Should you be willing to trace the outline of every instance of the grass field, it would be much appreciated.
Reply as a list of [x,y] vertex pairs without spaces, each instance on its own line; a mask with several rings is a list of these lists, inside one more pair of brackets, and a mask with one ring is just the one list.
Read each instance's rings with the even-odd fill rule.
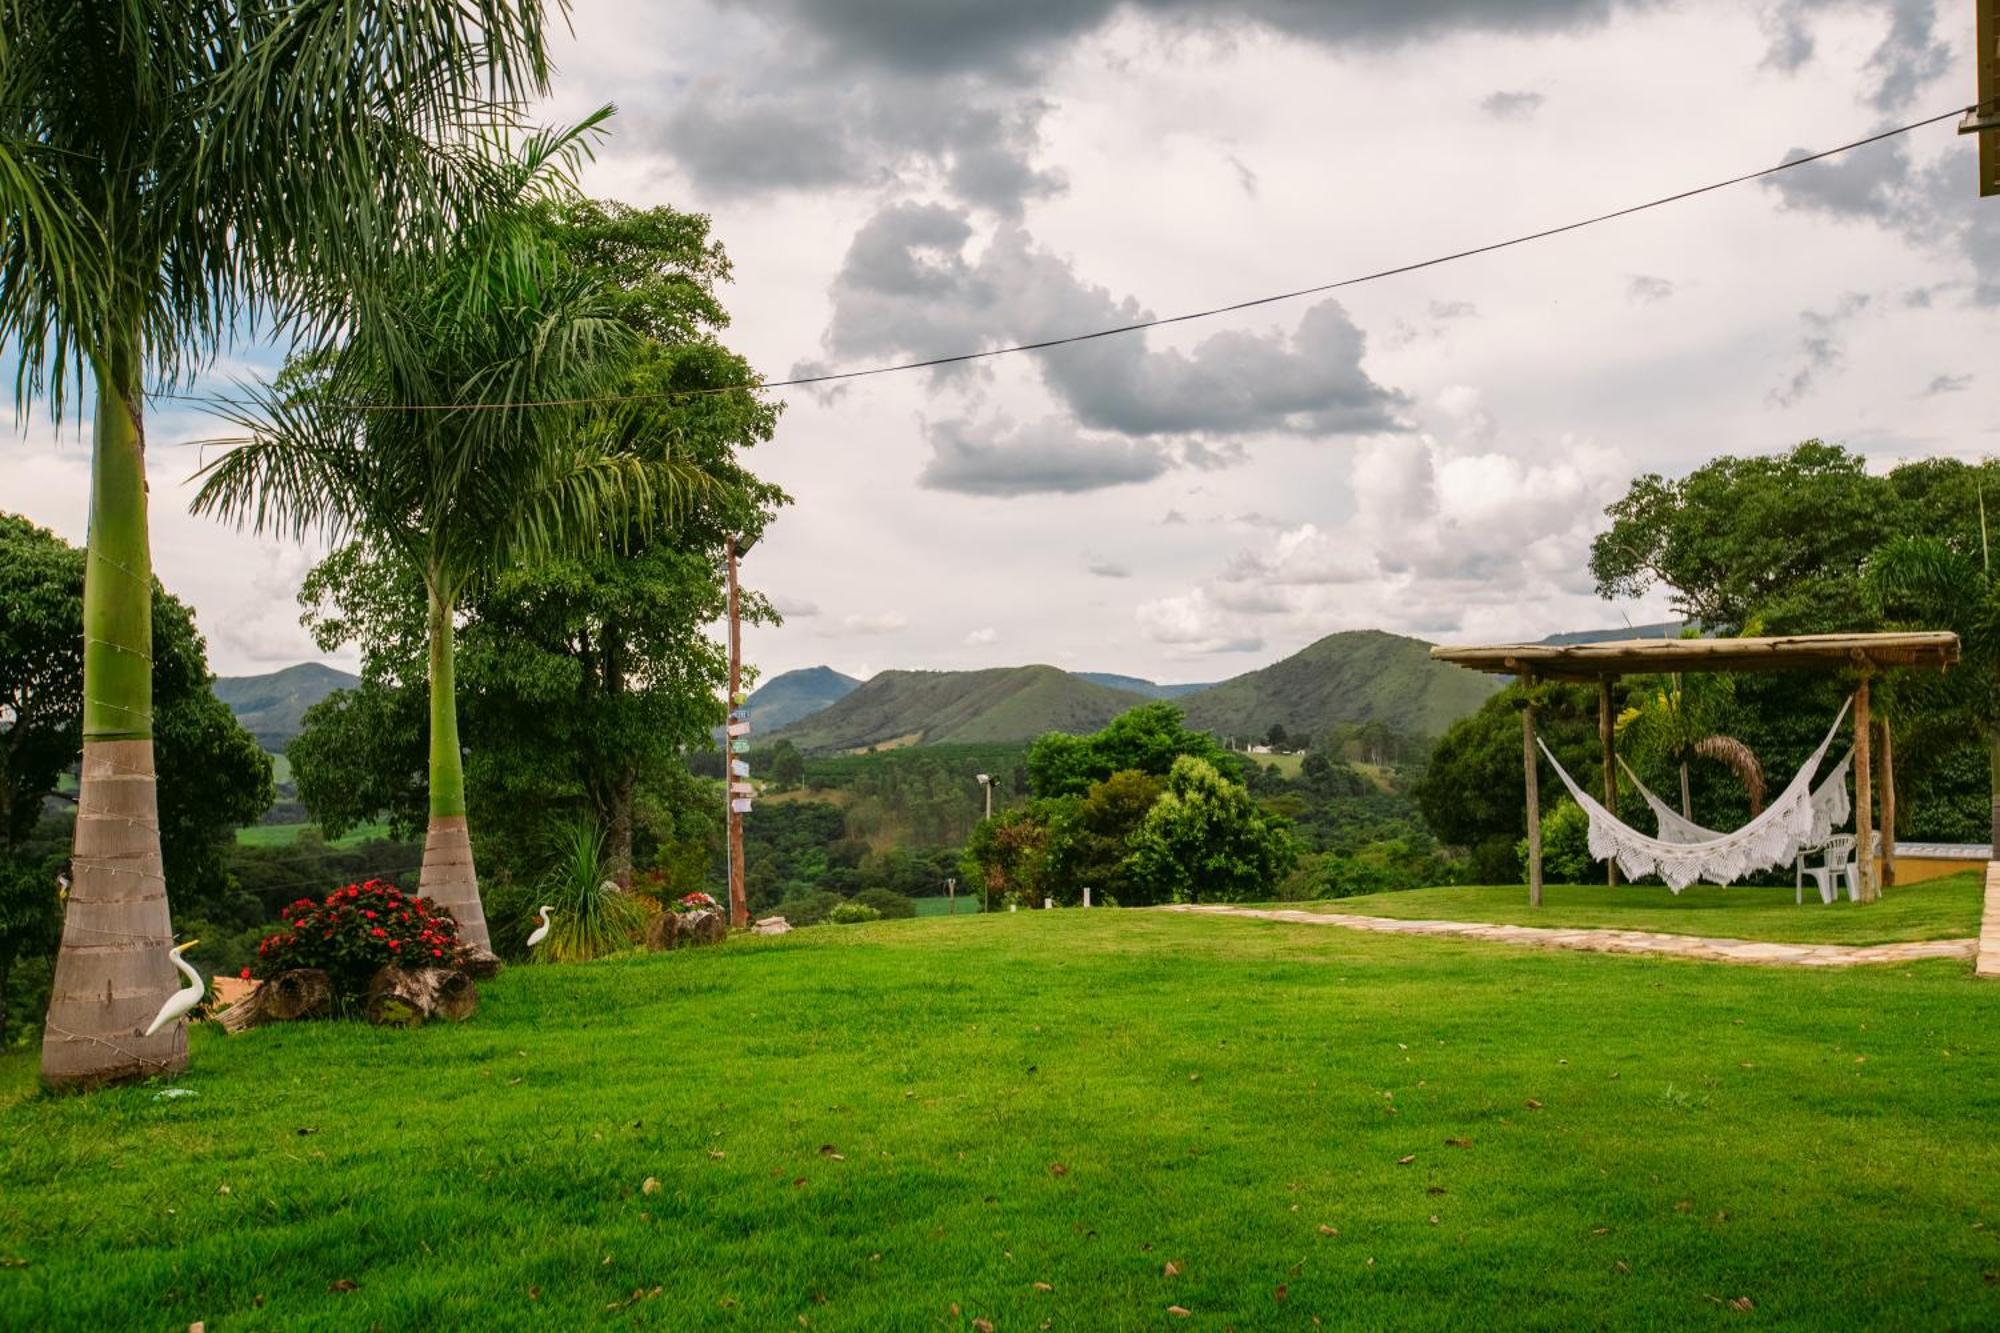
[[1525,886],[1447,886],[1369,895],[1286,906],[1403,919],[1438,919],[1528,925],[1604,927],[1791,942],[1861,944],[1977,936],[1983,892],[1983,871],[1973,871],[1891,889],[1875,904],[1854,904],[1843,898],[1823,905],[1809,882],[1804,906],[1796,905],[1793,888],[1691,886],[1677,896],[1662,886],[1547,885],[1540,909],[1528,906]]
[[965,893],[954,900],[948,897],[926,897],[913,899],[918,918],[950,916],[963,916],[978,915],[981,905],[978,893]]
[[[312,824],[293,824],[257,825],[242,826],[237,830],[236,839],[241,846],[288,846],[297,841]],[[387,823],[368,823],[350,830],[340,838],[328,841],[328,846],[343,848],[356,846],[374,839],[387,839],[390,835]]]
[[878,923],[565,968],[520,967],[487,984],[473,1022],[406,1033],[327,1023],[196,1038],[180,1101],[140,1086],[73,1098],[35,1095],[27,1059],[0,1063],[0,1327],[314,1329],[658,1327],[1000,1329],[1391,1327],[1995,1327],[2000,1306],[2000,989],[1949,963],[1832,973],[1534,951],[1158,913],[1096,911]]

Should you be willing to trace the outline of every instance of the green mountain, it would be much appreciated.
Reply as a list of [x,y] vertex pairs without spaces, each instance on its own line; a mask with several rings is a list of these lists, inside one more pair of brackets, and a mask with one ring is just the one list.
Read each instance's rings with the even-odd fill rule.
[[789,739],[803,750],[846,751],[920,744],[1010,741],[1027,741],[1049,731],[1081,733],[1097,730],[1121,713],[1149,699],[1142,694],[1110,688],[1046,665],[958,672],[888,671],[876,675],[836,703],[767,737]]
[[824,665],[782,673],[767,680],[749,695],[741,711],[752,727],[752,736],[762,736],[801,720],[832,705],[859,687],[861,682]]
[[306,662],[261,675],[215,678],[212,690],[265,749],[278,753],[300,730],[305,710],[336,690],[358,686],[359,677],[317,662]]
[[1340,724],[1380,723],[1404,735],[1438,737],[1454,721],[1473,712],[1503,684],[1496,678],[1430,659],[1428,643],[1378,630],[1335,633],[1268,667],[1239,676],[1183,699],[1189,725],[1227,737],[1259,737],[1276,722],[1293,734],[1318,735]]
[[1157,699],[1174,699],[1211,688],[1213,683],[1158,684],[1149,680],[1112,673],[1094,672],[1071,673],[1082,679],[1096,684],[1140,694]]

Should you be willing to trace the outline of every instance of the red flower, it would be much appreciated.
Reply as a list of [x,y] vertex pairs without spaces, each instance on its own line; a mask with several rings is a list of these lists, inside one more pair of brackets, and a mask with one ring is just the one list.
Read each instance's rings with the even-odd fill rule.
[[403,941],[392,939],[388,941],[388,947],[393,950],[401,947]]
[[252,979],[252,969],[248,966],[244,966],[240,972],[240,980],[248,981]]
[[377,913],[372,910],[365,910],[363,913],[364,917],[370,920],[376,919]]
[[376,927],[371,930],[371,935],[378,938],[382,938],[386,937],[387,933],[382,927]]
[[[443,953],[441,949],[434,948],[431,950],[433,957],[442,957]],[[247,967],[245,970],[247,975],[248,970]]]

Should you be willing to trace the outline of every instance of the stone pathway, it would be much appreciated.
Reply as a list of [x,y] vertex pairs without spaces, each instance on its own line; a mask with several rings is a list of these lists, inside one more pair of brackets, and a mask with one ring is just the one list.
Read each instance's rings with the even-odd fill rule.
[[2000,978],[2000,861],[1993,861],[1988,864],[1985,887],[1982,919],[1978,945],[1976,976]]
[[1528,946],[1627,954],[1651,954],[1731,963],[1823,967],[1903,963],[1928,959],[1978,960],[1979,973],[2000,975],[2000,865],[1989,869],[1982,939],[1965,938],[1870,945],[1805,944],[1704,937],[1622,929],[1541,927],[1435,920],[1408,920],[1284,909],[1256,909],[1214,904],[1176,904],[1158,910],[1335,926],[1391,934],[1451,937]]

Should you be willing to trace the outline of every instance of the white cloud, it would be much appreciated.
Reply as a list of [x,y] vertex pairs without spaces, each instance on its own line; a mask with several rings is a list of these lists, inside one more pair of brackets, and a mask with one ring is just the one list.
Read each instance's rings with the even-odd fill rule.
[[989,626],[973,630],[966,635],[964,639],[965,645],[971,647],[989,646],[998,642],[1000,637],[997,629]]

